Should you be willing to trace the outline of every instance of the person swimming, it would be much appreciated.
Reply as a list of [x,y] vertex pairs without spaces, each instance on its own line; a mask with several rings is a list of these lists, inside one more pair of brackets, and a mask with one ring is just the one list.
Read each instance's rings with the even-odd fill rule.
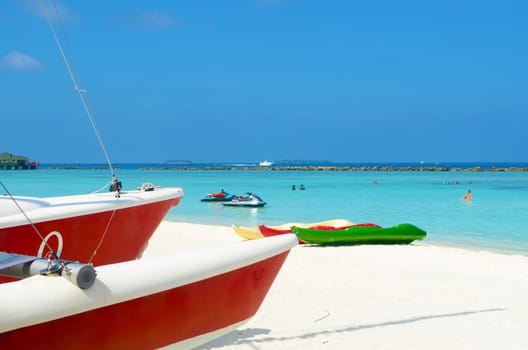
[[472,194],[471,190],[467,190],[469,191],[461,198],[464,200],[469,202],[472,201]]

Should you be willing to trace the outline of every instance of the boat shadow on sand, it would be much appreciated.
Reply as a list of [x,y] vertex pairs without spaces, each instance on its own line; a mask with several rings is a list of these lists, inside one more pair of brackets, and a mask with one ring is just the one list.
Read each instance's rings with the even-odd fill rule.
[[[468,317],[473,315],[482,313],[506,311],[506,308],[488,308],[490,309],[472,310],[441,314],[434,314],[377,323],[352,325],[340,327],[336,327],[296,334],[292,334],[288,336],[276,336],[268,335],[274,332],[270,329],[260,328],[250,328],[237,330],[219,338],[200,347],[195,350],[203,350],[215,348],[220,348],[226,346],[274,342],[278,342],[299,339],[308,339],[323,335],[336,335],[342,333],[347,333],[382,327],[388,327],[419,322],[434,319],[461,317]],[[314,328],[320,328],[320,326],[314,326]],[[281,329],[280,333],[286,332]],[[312,322],[317,322],[321,318]],[[292,330],[292,333],[296,331]]]

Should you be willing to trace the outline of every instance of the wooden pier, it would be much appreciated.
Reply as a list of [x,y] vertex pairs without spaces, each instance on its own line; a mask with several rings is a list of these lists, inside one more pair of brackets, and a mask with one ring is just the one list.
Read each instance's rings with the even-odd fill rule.
[[0,170],[22,170],[35,169],[38,167],[39,163],[35,161],[30,161],[28,157],[14,155],[8,152],[0,153]]

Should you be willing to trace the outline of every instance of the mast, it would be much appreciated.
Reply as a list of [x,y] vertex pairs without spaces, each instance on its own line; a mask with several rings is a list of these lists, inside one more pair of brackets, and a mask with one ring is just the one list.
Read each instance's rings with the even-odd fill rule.
[[[96,121],[95,115],[88,100],[87,91],[80,86],[80,75],[79,71],[75,65],[71,65],[68,59],[68,56],[63,48],[52,21],[47,8],[43,0],[40,0],[40,3],[54,38],[57,46],[65,64],[75,89],[78,92],[81,102],[96,136],[105,157],[112,176],[115,177],[114,171],[110,157],[103,140]],[[68,49],[68,53],[74,63],[75,63],[74,55],[68,40],[58,9],[54,0],[50,0],[52,4],[65,42]]]

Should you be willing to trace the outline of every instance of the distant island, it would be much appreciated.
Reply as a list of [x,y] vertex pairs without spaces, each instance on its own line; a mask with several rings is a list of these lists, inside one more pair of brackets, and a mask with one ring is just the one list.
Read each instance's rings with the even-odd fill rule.
[[329,160],[279,160],[274,162],[275,165],[282,165],[286,164],[291,165],[308,165],[306,164],[315,165],[313,164],[322,165],[328,165],[333,164],[333,162]]
[[193,162],[189,160],[167,160],[166,163],[169,164],[187,165],[193,164]]
[[195,166],[191,165],[184,166],[140,167],[139,170],[178,170],[182,171],[195,170],[213,170],[260,171],[264,170],[269,171],[389,171],[436,172],[528,172],[528,166],[520,166],[498,167],[494,166],[488,167],[475,166],[467,167],[431,166],[378,166],[374,165],[370,166],[314,165],[291,165],[277,165],[270,166],[240,166],[218,165],[199,165]]
[[[320,161],[288,160],[269,162],[274,164],[261,166],[257,163],[196,163],[186,160],[173,160],[161,163],[122,163],[114,164],[114,169],[162,170],[217,170],[224,171],[228,170],[239,171],[377,171],[388,172],[392,171],[453,172],[528,172],[528,162],[497,162],[435,163],[424,163],[420,162],[408,163],[338,163],[330,161]],[[77,164],[40,164],[39,169],[66,169],[70,170],[79,169],[108,169],[108,165],[91,163]]]

